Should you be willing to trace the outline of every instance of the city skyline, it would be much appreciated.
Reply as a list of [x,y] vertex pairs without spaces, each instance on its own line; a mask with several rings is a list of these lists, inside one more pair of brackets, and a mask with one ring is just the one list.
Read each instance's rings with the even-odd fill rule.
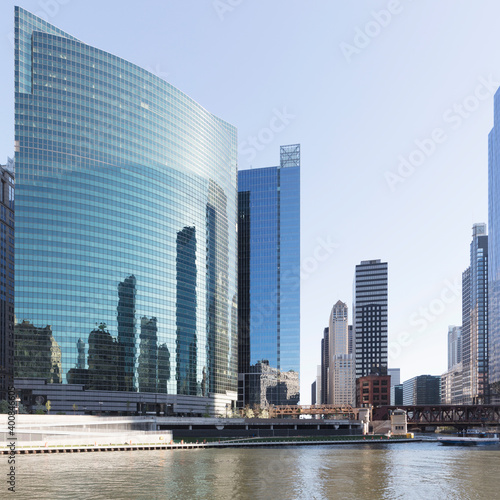
[[[211,1],[197,10],[177,3],[148,2],[140,6],[119,2],[44,2],[36,1],[5,2],[0,8],[1,31],[0,54],[8,73],[12,67],[12,7],[15,3],[35,13],[44,12],[49,21],[85,42],[148,68],[239,129],[239,169],[276,164],[276,148],[281,144],[301,143],[304,164],[308,166],[302,174],[302,331],[309,341],[303,342],[301,383],[305,403],[319,358],[319,346],[328,312],[339,296],[350,305],[353,268],[360,260],[381,259],[389,263],[389,367],[401,367],[402,381],[425,372],[436,375],[447,371],[447,326],[461,323],[461,273],[469,261],[470,226],[487,220],[487,136],[493,125],[492,97],[500,79],[497,50],[500,40],[494,21],[500,7],[491,1],[482,9],[472,6],[448,7],[427,1],[417,3],[402,1],[394,12],[388,12],[389,2],[332,3],[315,9],[297,2],[243,3],[218,12]],[[3,95],[0,152],[4,157],[13,155],[13,89],[7,77],[0,85]],[[415,40],[425,31],[429,44],[414,52]],[[295,41],[284,35],[291,29],[301,34]],[[426,347],[432,338],[435,350],[429,353]]]

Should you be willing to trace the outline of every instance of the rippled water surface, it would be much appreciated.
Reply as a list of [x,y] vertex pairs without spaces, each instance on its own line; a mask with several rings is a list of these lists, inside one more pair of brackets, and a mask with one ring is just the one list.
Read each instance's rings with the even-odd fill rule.
[[443,447],[435,443],[403,443],[388,445],[348,445],[249,449],[169,450],[49,455],[21,455],[17,457],[16,494],[7,495],[6,485],[0,493],[0,498],[67,499],[239,499],[439,499],[500,499],[500,447],[488,446],[475,448]]

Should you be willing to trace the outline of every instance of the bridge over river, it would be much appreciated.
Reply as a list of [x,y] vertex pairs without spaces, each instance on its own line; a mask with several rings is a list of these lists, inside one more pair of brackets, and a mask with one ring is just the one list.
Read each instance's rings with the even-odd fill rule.
[[[414,405],[410,406],[388,406],[372,407],[370,421],[379,421],[390,420],[391,412],[397,409],[405,410],[407,414],[408,428],[422,427],[453,426],[459,428],[465,428],[477,426],[500,426],[500,405]],[[340,418],[352,420],[359,420],[359,416],[361,408],[354,408],[348,405],[341,406],[329,405],[291,405],[287,406],[271,406],[269,412],[271,418],[291,418],[309,415],[324,418]]]

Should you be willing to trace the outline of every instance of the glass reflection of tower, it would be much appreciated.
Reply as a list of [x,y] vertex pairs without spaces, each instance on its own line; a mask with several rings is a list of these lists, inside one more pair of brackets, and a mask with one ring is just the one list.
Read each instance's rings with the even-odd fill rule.
[[239,268],[238,320],[239,340],[238,401],[240,405],[253,404],[264,406],[271,404],[296,404],[299,398],[300,340],[300,235],[300,144],[280,147],[280,166],[240,171],[238,180],[239,198],[239,238],[238,261]]
[[[229,321],[231,311],[226,307],[229,302],[228,289],[228,264],[229,260],[228,231],[228,222],[225,208],[227,204],[227,198],[220,187],[211,181],[209,188],[209,197],[206,210],[206,230],[208,275],[207,284],[207,358],[209,362],[208,389],[209,393],[218,393],[224,390],[224,386],[221,382],[225,379],[220,374],[231,372],[228,364],[230,347],[234,340],[230,338],[230,328]],[[224,210],[217,209],[218,206],[224,208]],[[235,375],[232,383],[236,383]],[[236,327],[233,323],[233,332]]]
[[197,342],[196,319],[197,302],[196,289],[197,272],[196,263],[196,232],[194,227],[186,227],[177,233],[177,251],[176,264],[177,280],[176,313],[177,341],[176,339],[177,394],[196,395],[197,391]]
[[[229,299],[237,293],[236,257],[237,241],[237,129],[214,115],[164,80],[129,62],[84,43],[22,8],[15,8],[16,215],[16,315],[19,321],[29,320],[35,329],[51,325],[53,338],[61,348],[60,382],[86,383],[92,373],[92,385],[106,386],[99,378],[110,359],[100,357],[98,348],[106,345],[104,355],[116,360],[117,374],[106,385],[127,392],[109,411],[125,411],[127,400],[183,405],[201,414],[208,402],[195,397],[208,392],[222,406],[236,399],[237,332],[230,318],[233,305]],[[153,324],[137,331],[140,318],[156,318],[157,354],[156,381],[153,385]],[[29,370],[25,367],[15,373],[17,381],[30,391]],[[179,244],[188,261],[186,270],[177,261],[178,232],[187,240]],[[195,297],[195,302],[178,302],[177,295]],[[95,395],[106,410],[106,394]],[[188,394],[176,400],[177,388]],[[140,357],[142,341],[148,355]],[[82,348],[87,350],[87,364],[82,358]],[[95,326],[106,324],[104,332]]]
[[135,357],[136,353],[135,338],[135,307],[136,285],[136,277],[131,275],[118,285],[117,325],[118,336],[118,341],[120,348],[120,368],[122,372],[122,390],[131,391],[135,388],[134,378],[135,372]]
[[151,318],[143,317],[141,320],[140,347],[140,353],[138,359],[138,381],[139,391],[144,392],[157,392],[157,369],[158,361],[157,338],[157,322],[156,318]]

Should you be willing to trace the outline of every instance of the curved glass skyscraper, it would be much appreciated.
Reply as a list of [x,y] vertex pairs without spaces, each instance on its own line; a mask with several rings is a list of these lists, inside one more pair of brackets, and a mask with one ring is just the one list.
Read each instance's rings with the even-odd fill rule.
[[132,63],[81,42],[19,7],[15,10],[16,213],[16,378],[28,390],[30,376],[56,384],[82,386],[109,410],[122,411],[125,399],[129,407],[132,395],[117,399],[114,407],[106,398],[106,391],[140,392],[143,405],[152,401],[178,405],[177,412],[195,413],[214,403],[208,396],[223,395],[229,402],[237,396],[237,293],[236,285],[237,163],[236,128],[211,114],[170,84]]

